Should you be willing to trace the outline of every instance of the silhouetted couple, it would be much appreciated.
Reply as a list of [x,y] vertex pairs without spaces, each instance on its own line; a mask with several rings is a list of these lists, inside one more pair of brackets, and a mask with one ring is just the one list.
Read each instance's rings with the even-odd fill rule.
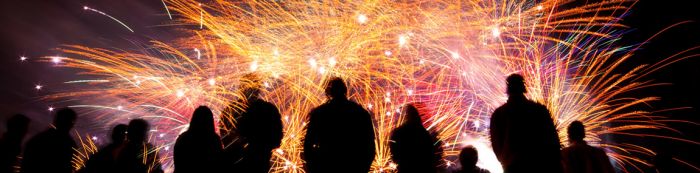
[[161,162],[158,151],[154,145],[147,142],[147,138],[150,127],[149,123],[145,120],[141,119],[135,119],[130,121],[128,125],[120,124],[115,126],[112,131],[112,143],[101,149],[88,160],[85,168],[80,171],[82,173],[120,173],[124,172],[137,173],[163,173]]
[[559,173],[566,171],[568,173],[599,173],[612,172],[613,170],[607,157],[602,150],[587,145],[584,139],[585,133],[583,123],[576,121],[569,126],[568,131],[571,146],[560,151],[561,147],[559,137],[550,113],[546,107],[538,103],[528,100],[525,96],[526,90],[524,78],[516,73],[507,77],[507,92],[509,96],[508,101],[502,106],[496,109],[491,118],[490,127],[490,134],[492,147],[498,159],[501,163],[506,173],[526,173],[530,172]]

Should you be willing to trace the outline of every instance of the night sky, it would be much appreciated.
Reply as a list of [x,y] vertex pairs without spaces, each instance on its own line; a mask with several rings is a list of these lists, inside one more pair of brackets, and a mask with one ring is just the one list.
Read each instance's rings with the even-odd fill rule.
[[[95,47],[137,50],[137,43],[144,43],[152,39],[166,42],[177,37],[176,26],[171,26],[172,22],[165,13],[161,0],[2,0],[0,4],[0,65],[0,122],[0,134],[5,131],[5,119],[15,113],[24,113],[32,118],[29,136],[45,129],[52,118],[47,108],[53,104],[60,108],[60,103],[39,100],[39,96],[67,89],[62,82],[79,78],[72,71],[64,68],[57,68],[49,63],[35,62],[39,57],[46,56],[61,55],[52,49],[64,44],[88,45]],[[642,47],[620,70],[628,70],[635,66],[646,63],[653,63],[681,51],[700,45],[700,10],[692,1],[676,0],[643,0],[636,4],[622,22],[630,27],[624,35],[620,43],[624,45],[638,44],[670,25],[683,21],[694,20],[694,22],[675,27],[660,35]],[[681,107],[694,107],[687,109],[657,114],[700,124],[698,111],[700,100],[700,56],[676,63],[660,70],[645,78],[660,83],[670,83],[668,85],[641,90],[631,94],[661,96],[663,101],[651,103],[654,109]],[[651,138],[622,139],[634,143],[647,142],[652,149],[667,152],[696,165],[700,165],[698,145]],[[694,141],[700,141],[700,133],[699,126],[686,123],[673,123],[673,127],[682,133],[662,132],[651,132],[669,136],[680,137]],[[127,23],[136,33],[132,33],[105,16],[83,10],[83,6],[88,6],[105,12]],[[43,89],[38,91],[33,87],[38,84],[43,85]],[[30,58],[25,62],[19,61],[21,55]],[[700,54],[700,51],[695,51],[689,54]]]

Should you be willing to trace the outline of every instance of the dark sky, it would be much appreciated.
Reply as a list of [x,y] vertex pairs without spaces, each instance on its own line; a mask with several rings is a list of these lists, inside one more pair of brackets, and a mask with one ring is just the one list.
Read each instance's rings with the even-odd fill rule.
[[[51,64],[31,61],[39,57],[50,55],[61,55],[51,49],[64,44],[78,44],[109,48],[134,48],[132,41],[145,42],[153,38],[166,42],[174,37],[173,27],[161,26],[170,23],[160,0],[1,0],[0,5],[0,65],[0,121],[4,121],[10,115],[21,112],[33,118],[31,134],[45,128],[50,120],[50,115],[46,109],[51,103],[39,100],[38,97],[56,90],[54,87],[67,80],[75,79],[70,70],[52,67]],[[630,26],[629,33],[623,36],[622,44],[637,44],[666,27],[685,20],[696,20],[696,22],[679,26],[666,32],[643,47],[622,69],[645,63],[654,63],[677,52],[700,45],[700,13],[693,1],[675,0],[644,0],[638,2],[629,15],[622,22]],[[633,94],[661,96],[664,100],[653,104],[654,108],[689,107],[700,108],[700,79],[700,58],[694,58],[674,64],[659,71],[647,78],[657,82],[672,83],[668,85],[640,91]],[[644,138],[631,142],[650,142],[654,149],[666,151],[677,155],[693,163],[700,164],[698,146],[677,142],[670,142]],[[674,124],[683,134],[661,134],[678,136],[700,142],[698,127],[685,124]],[[700,123],[697,108],[663,114],[678,119]],[[136,32],[132,33],[117,23],[104,16],[83,10],[84,5],[103,11],[125,22]],[[44,90],[38,91],[33,88],[37,83],[45,86]],[[31,59],[26,62],[19,62],[20,55]],[[0,124],[0,132],[5,132],[4,122]]]

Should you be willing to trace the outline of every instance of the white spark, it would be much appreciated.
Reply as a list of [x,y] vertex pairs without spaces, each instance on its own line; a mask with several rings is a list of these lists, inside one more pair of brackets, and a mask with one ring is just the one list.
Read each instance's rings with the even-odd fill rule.
[[35,85],[34,89],[35,88],[36,90],[40,90],[44,87],[41,85]]
[[363,24],[367,22],[368,21],[368,17],[364,14],[359,14],[357,17],[357,19],[358,23]]
[[491,29],[493,30],[491,31],[493,36],[496,37],[500,36],[501,32],[500,33],[499,27],[495,27]]
[[208,83],[210,86],[214,86],[216,83],[215,79],[211,78],[212,79],[208,79]]
[[24,56],[21,56],[20,59],[20,61],[26,61],[28,58]]
[[197,59],[201,59],[201,53],[199,49],[198,48],[194,48],[194,50],[197,54]]
[[133,33],[134,32],[131,28],[121,21],[112,16],[105,13],[101,11],[91,8],[87,6],[84,6],[83,9],[95,12],[104,16],[106,16],[117,22]]

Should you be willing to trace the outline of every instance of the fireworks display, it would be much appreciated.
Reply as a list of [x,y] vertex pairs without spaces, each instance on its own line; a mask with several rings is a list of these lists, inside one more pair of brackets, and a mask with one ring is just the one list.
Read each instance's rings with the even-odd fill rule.
[[[613,0],[580,5],[564,0],[520,1],[514,0],[422,1],[389,1],[385,0],[343,1],[218,1],[207,3],[190,0],[164,0],[163,5],[169,17],[179,24],[185,37],[171,43],[152,41],[136,51],[113,50],[79,45],[68,45],[58,48],[64,55],[45,57],[41,61],[79,70],[83,79],[65,82],[76,89],[45,96],[50,100],[65,100],[80,99],[82,104],[68,106],[91,111],[89,117],[97,125],[108,125],[134,118],[145,118],[153,124],[150,140],[159,145],[168,170],[172,169],[170,150],[177,136],[187,128],[191,113],[198,105],[207,105],[219,116],[222,110],[240,97],[237,89],[241,77],[254,72],[263,79],[264,98],[278,106],[283,117],[284,135],[282,146],[274,151],[272,172],[303,172],[302,144],[308,112],[326,100],[323,90],[325,80],[332,76],[341,76],[350,86],[350,98],[365,106],[373,114],[376,137],[377,154],[371,170],[377,172],[390,172],[397,166],[391,161],[388,145],[390,133],[400,122],[400,109],[405,103],[420,102],[430,108],[424,124],[429,130],[437,132],[444,145],[444,167],[455,167],[457,153],[464,145],[473,145],[479,150],[480,158],[478,165],[497,173],[503,171],[491,150],[487,131],[491,112],[506,101],[504,78],[511,73],[520,73],[525,77],[528,88],[528,97],[545,105],[550,109],[564,146],[566,143],[566,126],[577,119],[585,124],[589,143],[605,148],[619,170],[635,172],[651,164],[637,157],[655,153],[641,144],[617,143],[604,137],[617,136],[657,137],[696,143],[685,139],[639,133],[640,129],[672,129],[664,123],[674,121],[654,114],[655,110],[632,109],[659,99],[653,96],[627,97],[629,92],[658,85],[642,77],[669,64],[689,57],[682,52],[655,64],[645,65],[620,73],[616,68],[631,57],[638,47],[627,47],[615,44],[626,27],[619,23],[620,18],[634,5],[635,1]],[[74,162],[77,168],[96,148],[92,139],[86,139]],[[85,9],[107,16],[133,32],[126,24],[109,15],[86,6]]]

